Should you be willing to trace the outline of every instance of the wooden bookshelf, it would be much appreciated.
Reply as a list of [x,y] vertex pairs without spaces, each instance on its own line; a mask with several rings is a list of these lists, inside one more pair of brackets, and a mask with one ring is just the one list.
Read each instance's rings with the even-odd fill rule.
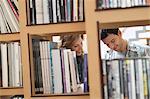
[[[85,22],[62,23],[56,24],[33,25],[29,26],[28,24],[27,26],[27,17],[26,4],[27,0],[19,0],[19,4],[20,8],[19,11],[20,29],[20,33],[8,34],[1,34],[0,37],[0,41],[5,41],[3,42],[12,41],[16,41],[20,40],[21,45],[23,72],[23,87],[19,88],[0,88],[0,96],[11,95],[24,95],[25,99],[103,99],[102,86],[103,86],[101,78],[102,78],[102,74],[100,65],[101,63],[101,57],[99,51],[98,29],[103,28],[109,28],[127,26],[133,26],[146,25],[150,24],[150,7],[141,7],[125,9],[104,10],[96,11],[96,0],[84,0],[84,5],[85,5],[84,9],[85,15]],[[87,36],[88,48],[88,63],[89,83],[90,89],[89,93],[81,94],[73,94],[49,95],[34,95],[34,97],[31,93],[32,86],[31,75],[32,73],[30,65],[30,59],[29,42],[28,35],[30,34],[37,35],[35,34],[41,35],[49,33],[57,35],[59,35],[63,33],[75,33],[77,32],[86,32]],[[99,27],[97,27],[97,22],[99,23]]]

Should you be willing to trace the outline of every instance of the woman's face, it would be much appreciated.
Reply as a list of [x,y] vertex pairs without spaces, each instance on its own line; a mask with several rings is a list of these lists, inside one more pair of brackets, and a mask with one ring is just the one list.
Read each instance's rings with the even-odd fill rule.
[[82,42],[82,38],[80,36],[80,38],[74,41],[72,46],[71,49],[75,51],[76,51],[77,56],[83,55],[82,54],[82,46],[83,46]]

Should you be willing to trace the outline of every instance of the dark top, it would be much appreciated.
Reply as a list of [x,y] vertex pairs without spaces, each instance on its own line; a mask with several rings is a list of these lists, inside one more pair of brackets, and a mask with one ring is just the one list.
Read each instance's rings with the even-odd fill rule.
[[80,56],[76,56],[77,60],[78,69],[79,75],[79,79],[82,84],[84,81],[84,77],[83,76],[84,70],[83,72],[84,68],[84,60],[82,55]]

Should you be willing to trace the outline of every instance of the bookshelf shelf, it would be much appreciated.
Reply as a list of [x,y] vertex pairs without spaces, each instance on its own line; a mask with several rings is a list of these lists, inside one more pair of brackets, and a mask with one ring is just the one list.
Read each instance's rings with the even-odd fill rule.
[[[135,8],[125,9],[107,10],[101,11],[96,11],[95,18],[96,16],[97,21],[99,21],[101,25],[99,26],[102,28],[108,27],[112,28],[110,27],[126,26],[141,25],[145,25],[150,24],[150,14],[149,16],[150,7],[139,7]],[[110,17],[108,19],[108,16],[112,16]]]
[[0,34],[0,41],[3,42],[17,41],[21,40],[20,39],[20,33],[10,33],[12,34],[9,33],[7,34]]
[[5,88],[0,88],[0,96],[10,95],[14,96],[12,95],[24,95],[23,87],[9,87]]
[[33,96],[73,96],[71,95],[75,96],[79,96],[78,95],[80,96],[83,95],[88,96],[90,94],[87,92],[85,93],[69,93],[57,94],[43,94],[45,95],[41,94],[36,94]]
[[52,97],[61,96],[72,96],[76,97],[81,96],[89,96],[89,93],[64,93],[62,94],[37,94],[33,95],[33,97],[36,96],[34,97],[39,96],[52,96],[50,97],[54,96]]
[[68,23],[54,24],[40,25],[36,25],[28,26],[26,27],[27,31],[31,34],[38,34],[53,33],[61,33],[65,32],[63,33],[72,32],[81,31],[85,31],[85,23],[83,22],[77,22],[75,23]]
[[60,99],[90,99],[90,96],[86,95],[85,96],[83,95],[81,96],[77,95],[79,96],[75,96],[71,95],[73,96],[59,96],[45,97],[46,96],[40,97],[42,96],[38,97],[36,96],[37,97],[32,97],[32,99],[57,99],[55,98]]
[[140,8],[144,7],[142,8],[146,7],[150,7],[149,5],[144,5],[142,6],[137,6],[127,7],[123,7],[111,8],[98,8],[94,11],[102,11],[113,10],[126,9],[132,9],[136,8],[135,9]]

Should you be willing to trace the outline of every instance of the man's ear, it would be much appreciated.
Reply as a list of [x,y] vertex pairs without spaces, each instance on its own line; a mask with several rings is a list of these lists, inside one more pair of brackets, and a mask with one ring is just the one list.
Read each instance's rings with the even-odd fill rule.
[[118,36],[120,36],[121,38],[122,34],[122,33],[119,29],[118,32]]

